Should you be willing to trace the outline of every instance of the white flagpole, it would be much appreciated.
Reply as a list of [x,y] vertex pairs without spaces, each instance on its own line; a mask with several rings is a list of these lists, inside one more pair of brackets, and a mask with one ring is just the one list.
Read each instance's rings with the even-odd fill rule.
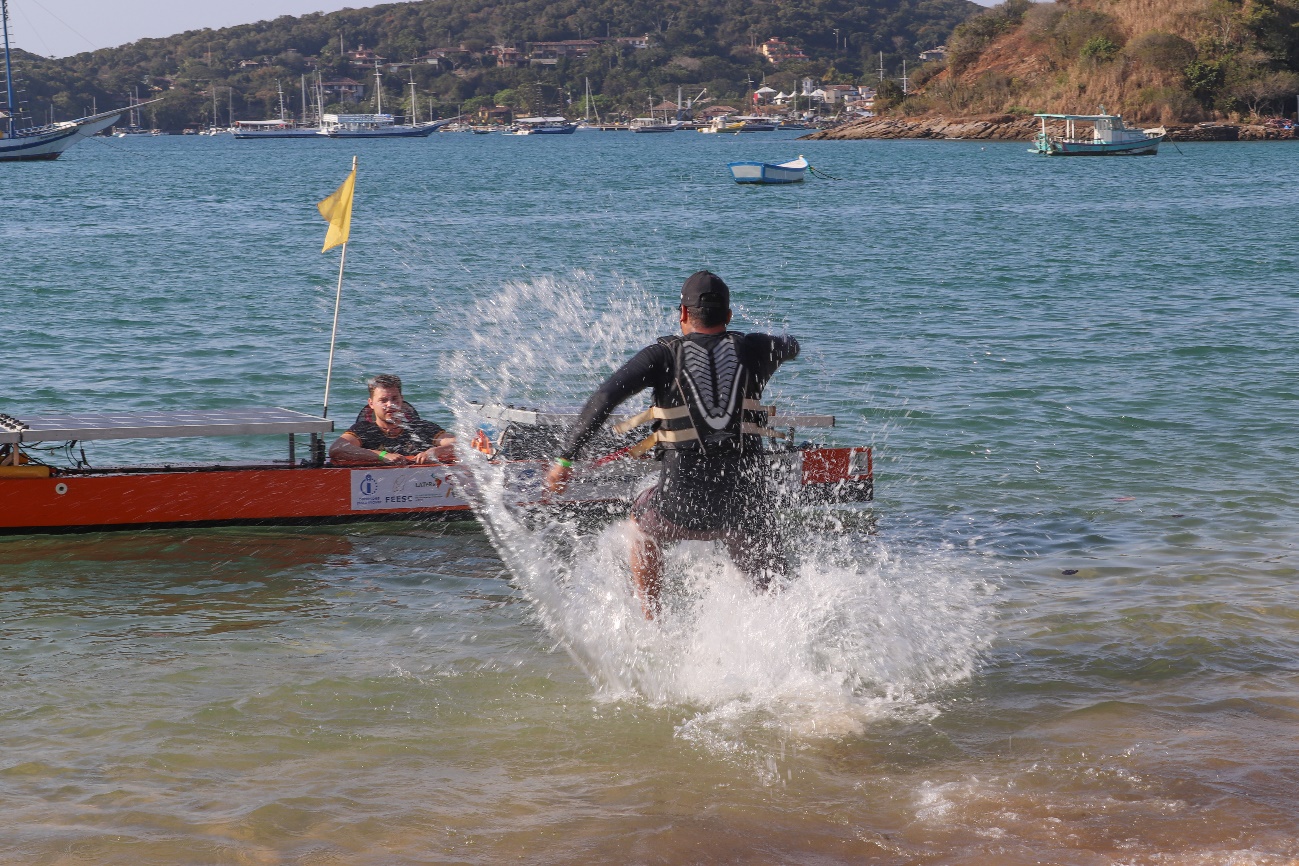
[[[341,294],[347,247],[347,242],[343,242],[336,293],[336,298],[331,335],[331,339],[322,413],[322,417],[328,418],[328,408],[330,388],[332,376],[332,367],[334,356],[338,321],[341,302]],[[352,170],[354,173],[357,168],[357,158],[354,154]]]

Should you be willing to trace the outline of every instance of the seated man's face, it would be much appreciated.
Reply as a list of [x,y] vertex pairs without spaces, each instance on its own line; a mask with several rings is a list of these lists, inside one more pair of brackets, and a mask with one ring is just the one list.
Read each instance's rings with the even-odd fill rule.
[[378,423],[382,425],[391,425],[400,424],[404,421],[403,400],[400,390],[394,388],[380,387],[375,389],[368,400],[368,404],[372,410]]

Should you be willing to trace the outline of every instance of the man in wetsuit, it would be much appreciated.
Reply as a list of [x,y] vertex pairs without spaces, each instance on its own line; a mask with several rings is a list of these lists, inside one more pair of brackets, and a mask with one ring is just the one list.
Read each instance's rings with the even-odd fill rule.
[[395,375],[381,374],[368,380],[369,399],[352,426],[330,445],[329,454],[332,462],[350,464],[421,464],[443,462],[454,459],[453,436],[436,423],[422,419],[414,407],[403,400],[401,379]]
[[731,319],[729,289],[721,278],[705,270],[688,277],[682,288],[679,315],[682,336],[664,337],[644,349],[596,389],[564,440],[546,477],[547,487],[556,493],[565,488],[581,450],[617,406],[645,388],[653,388],[653,407],[632,422],[653,420],[655,431],[645,444],[662,448],[662,467],[658,484],[637,499],[631,513],[639,535],[632,547],[631,570],[647,619],[656,613],[661,589],[664,545],[686,540],[722,540],[733,560],[761,590],[767,587],[772,577],[787,574],[788,565],[774,519],[767,477],[768,463],[763,440],[766,416],[759,402],[763,388],[779,366],[799,354],[795,338],[731,332],[725,328]]

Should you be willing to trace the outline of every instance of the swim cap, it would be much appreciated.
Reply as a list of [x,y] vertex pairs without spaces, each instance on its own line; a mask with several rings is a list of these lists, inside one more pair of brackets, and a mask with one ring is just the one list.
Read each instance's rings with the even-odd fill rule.
[[714,308],[719,309],[730,309],[729,287],[721,278],[709,271],[703,270],[691,275],[682,286],[680,305],[690,309]]

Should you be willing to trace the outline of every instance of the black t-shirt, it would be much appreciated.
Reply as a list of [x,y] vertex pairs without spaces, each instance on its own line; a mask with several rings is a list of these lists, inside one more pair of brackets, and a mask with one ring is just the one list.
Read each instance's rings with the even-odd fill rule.
[[[736,527],[764,517],[767,497],[767,462],[764,454],[728,452],[712,454],[669,449],[664,452],[660,480],[651,503],[663,517],[687,529],[702,531]],[[645,348],[605,381],[586,403],[577,423],[571,428],[557,456],[573,460],[615,408],[631,396],[647,388],[653,388],[657,404],[666,390],[674,386],[674,360],[672,350],[658,342]],[[761,389],[783,362],[796,358],[800,347],[794,338],[755,333],[740,335],[736,344],[741,360],[756,378]],[[723,335],[690,334],[683,337],[710,349]]]
[[368,405],[362,408],[352,426],[346,431],[359,439],[361,447],[371,450],[383,450],[405,456],[414,456],[434,446],[436,438],[447,432],[436,423],[420,418],[418,411],[409,403],[403,403],[405,419],[397,435],[389,436],[375,423],[373,411]]

